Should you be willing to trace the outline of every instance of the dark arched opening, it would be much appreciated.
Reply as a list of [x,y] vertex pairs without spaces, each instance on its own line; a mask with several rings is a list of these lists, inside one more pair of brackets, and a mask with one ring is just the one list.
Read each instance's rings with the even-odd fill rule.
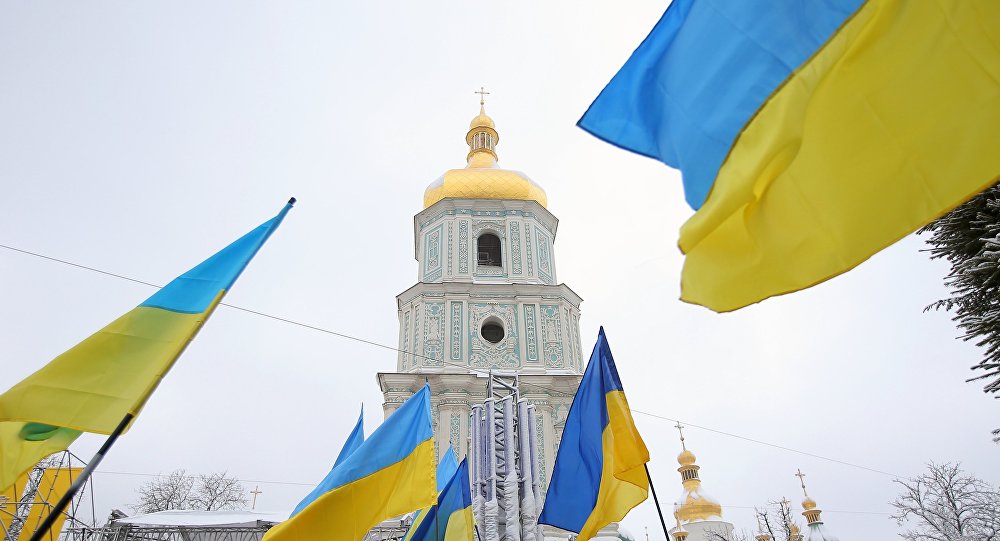
[[497,235],[490,233],[484,233],[478,237],[477,244],[477,264],[481,266],[493,266],[498,267],[502,266],[501,247],[500,239]]

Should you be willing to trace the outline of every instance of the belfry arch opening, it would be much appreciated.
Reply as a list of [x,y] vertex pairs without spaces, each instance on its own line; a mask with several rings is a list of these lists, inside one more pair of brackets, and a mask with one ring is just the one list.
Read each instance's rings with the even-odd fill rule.
[[498,267],[502,266],[502,255],[500,238],[496,235],[492,233],[484,233],[477,238],[477,254],[476,261],[479,266],[485,266]]

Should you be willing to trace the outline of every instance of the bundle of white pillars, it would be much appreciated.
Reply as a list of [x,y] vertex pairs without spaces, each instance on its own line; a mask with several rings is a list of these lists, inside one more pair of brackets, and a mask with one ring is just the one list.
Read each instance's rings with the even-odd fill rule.
[[539,473],[539,457],[535,429],[535,408],[522,399],[515,404],[513,394],[499,400],[491,399],[472,407],[470,418],[470,435],[469,458],[473,507],[479,541],[544,541],[537,519],[542,506],[543,496]]

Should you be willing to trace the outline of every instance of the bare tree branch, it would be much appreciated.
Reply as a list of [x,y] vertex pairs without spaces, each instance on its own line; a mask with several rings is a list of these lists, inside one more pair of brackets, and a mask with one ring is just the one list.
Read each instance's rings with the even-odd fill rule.
[[896,510],[892,517],[900,525],[913,525],[910,529],[899,535],[908,541],[1000,541],[1000,489],[963,471],[957,463],[936,464],[932,462],[928,466],[928,471],[913,480],[895,480],[902,488],[902,493],[891,503]]
[[248,501],[246,488],[236,479],[228,476],[226,472],[195,476],[187,475],[185,470],[179,469],[165,476],[159,476],[136,489],[139,497],[137,502],[129,506],[134,512],[147,513],[168,510],[186,509],[195,510],[232,510],[245,508]]

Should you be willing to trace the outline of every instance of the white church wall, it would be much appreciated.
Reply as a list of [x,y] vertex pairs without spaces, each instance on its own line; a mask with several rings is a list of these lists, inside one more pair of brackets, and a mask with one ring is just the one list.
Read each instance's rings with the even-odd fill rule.
[[686,541],[718,541],[718,537],[712,534],[723,534],[727,540],[731,540],[734,528],[733,524],[722,521],[697,521],[695,522],[686,523],[682,526],[690,533]]
[[[463,281],[488,281],[557,284],[553,246],[558,220],[543,207],[534,201],[477,200],[447,199],[438,202],[414,217],[415,257],[418,261],[418,280],[422,282]],[[484,233],[494,233],[501,241],[502,266],[486,266],[477,264],[477,238]]]
[[[478,369],[504,369],[544,372],[552,370],[568,373],[581,373],[583,368],[579,332],[579,300],[564,286],[505,287],[495,292],[488,289],[453,286],[447,283],[424,287],[417,286],[400,295],[398,316],[400,323],[398,366],[399,371],[430,370],[447,371],[457,365]],[[491,343],[482,336],[481,327],[488,322],[500,323],[504,329],[504,337],[499,343]]]

